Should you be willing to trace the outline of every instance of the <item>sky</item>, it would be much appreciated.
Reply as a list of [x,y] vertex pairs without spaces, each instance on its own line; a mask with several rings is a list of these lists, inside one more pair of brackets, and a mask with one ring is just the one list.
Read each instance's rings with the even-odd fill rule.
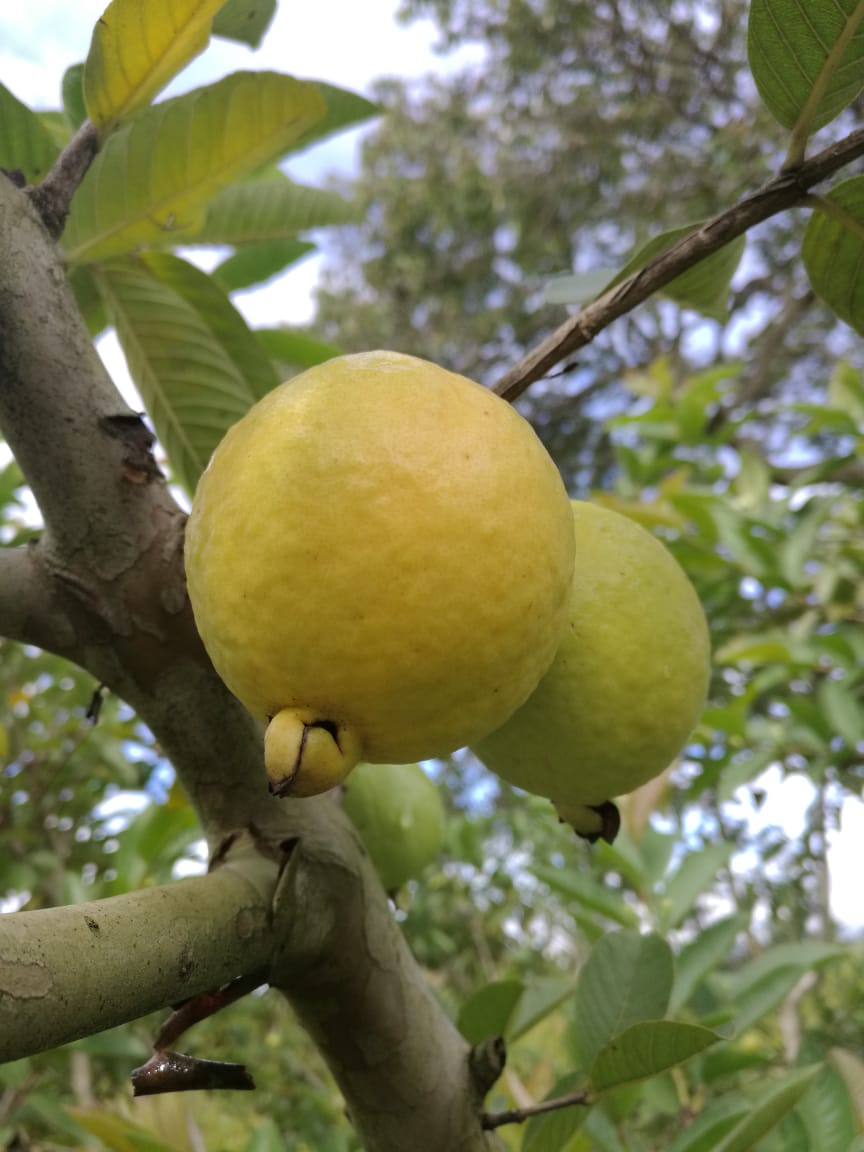
[[[369,95],[374,81],[383,76],[418,77],[426,73],[452,70],[478,57],[479,50],[469,50],[455,57],[442,58],[433,51],[437,33],[430,21],[403,26],[395,21],[398,0],[317,0],[303,5],[283,0],[260,49],[254,52],[243,46],[216,39],[166,90],[168,95],[207,83],[237,69],[271,69],[310,79],[324,80]],[[31,0],[21,3],[6,0],[0,4],[0,81],[22,100],[36,108],[59,108],[61,78],[66,68],[86,57],[92,28],[108,0]],[[864,928],[864,910],[857,883],[864,830],[864,804],[850,801],[844,807],[840,831],[831,833],[832,904],[835,915],[850,928]],[[318,263],[314,258],[263,289],[238,295],[235,302],[251,322],[259,326],[303,323],[313,315],[312,292],[318,276]],[[772,824],[784,827],[790,836],[800,833],[802,816],[813,794],[809,781],[800,776],[781,781],[776,768],[768,771],[767,803],[757,811],[742,788],[736,796],[740,816],[747,815],[753,829]],[[317,184],[331,171],[348,175],[357,168],[360,141],[367,127],[331,140],[294,160],[287,169],[295,179]],[[102,339],[98,347],[116,383],[135,407],[140,408],[114,336]]]

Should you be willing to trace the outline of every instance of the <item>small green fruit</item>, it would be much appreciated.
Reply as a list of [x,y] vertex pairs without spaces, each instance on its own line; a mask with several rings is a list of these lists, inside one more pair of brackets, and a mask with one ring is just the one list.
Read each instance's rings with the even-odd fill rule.
[[418,764],[396,765],[363,763],[356,767],[344,786],[344,809],[357,828],[384,887],[389,892],[397,891],[410,879],[416,878],[437,856],[440,850],[443,831],[443,808],[438,790]]

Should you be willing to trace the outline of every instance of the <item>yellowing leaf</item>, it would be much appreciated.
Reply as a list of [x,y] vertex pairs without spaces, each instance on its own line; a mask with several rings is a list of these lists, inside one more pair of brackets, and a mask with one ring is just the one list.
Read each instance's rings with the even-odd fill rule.
[[145,105],[192,59],[205,49],[210,38],[212,19],[225,0],[128,0],[113,0],[95,26],[83,78],[84,96],[88,114],[103,136],[135,110]]
[[208,204],[216,193],[232,181],[278,158],[324,114],[326,103],[315,85],[274,73],[239,73],[233,74],[216,83],[152,107],[109,138],[92,165],[75,198],[63,238],[70,263],[103,260],[148,246],[165,246],[165,234],[170,232],[173,243],[181,243],[202,226]]

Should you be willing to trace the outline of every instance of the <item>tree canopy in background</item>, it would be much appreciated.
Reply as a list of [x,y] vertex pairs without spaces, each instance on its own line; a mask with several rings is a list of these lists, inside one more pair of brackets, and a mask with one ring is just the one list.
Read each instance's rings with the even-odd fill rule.
[[[572,1107],[496,1128],[501,1147],[537,1152],[851,1151],[864,1146],[864,1030],[859,932],[836,917],[829,843],[861,790],[864,749],[864,381],[858,284],[864,192],[843,174],[686,273],[531,386],[518,401],[558,462],[572,495],[604,502],[662,537],[696,584],[711,625],[715,667],[710,703],[680,763],[622,804],[623,830],[613,845],[577,843],[546,802],[506,787],[464,752],[429,767],[448,810],[441,858],[396,896],[393,914],[439,1005],[478,1055],[503,1035],[508,1064],[482,1107],[491,1116],[573,1093]],[[808,155],[846,138],[861,124],[858,90],[844,81],[864,64],[860,3],[811,5],[847,55],[828,64],[806,37],[797,0],[571,4],[563,0],[405,0],[404,17],[433,16],[445,49],[473,43],[483,50],[464,72],[411,85],[383,82],[357,181],[337,190],[298,187],[277,168],[283,156],[375,112],[368,102],[344,90],[249,72],[149,107],[164,72],[157,54],[137,108],[108,93],[111,44],[64,77],[64,110],[34,114],[0,88],[0,163],[37,183],[89,114],[107,139],[75,198],[62,240],[71,283],[92,335],[114,327],[174,481],[190,490],[222,432],[281,377],[342,350],[387,347],[426,357],[491,385],[578,306],[672,242],[667,233],[711,218],[797,165]],[[203,866],[202,823],[212,845],[223,829],[172,725],[143,690],[127,701],[75,664],[75,646],[0,641],[0,899],[11,914],[148,890]],[[340,1066],[302,995],[291,1001],[317,1045],[276,990],[249,996],[198,1026],[191,1045],[210,1058],[249,1063],[258,1092],[129,1099],[129,1069],[147,1059],[161,1019],[153,1016],[0,1067],[0,1145],[12,1150],[92,1146],[158,1152],[268,1152],[285,1147],[345,1152],[361,1147],[331,1073]],[[314,330],[253,329],[229,296],[273,276],[309,250],[313,233],[328,257]],[[40,538],[23,472],[11,461],[0,476],[2,541],[10,550]],[[230,2],[216,15],[216,34],[263,36],[269,7]],[[805,793],[798,824],[761,819],[792,781]],[[199,270],[187,250],[219,245],[222,259],[211,275]],[[147,167],[166,174],[161,199],[148,199]],[[192,142],[201,145],[184,174],[169,159]],[[191,19],[185,58],[207,42]],[[779,42],[765,33],[765,21],[790,30]],[[281,137],[286,107],[298,118]]]

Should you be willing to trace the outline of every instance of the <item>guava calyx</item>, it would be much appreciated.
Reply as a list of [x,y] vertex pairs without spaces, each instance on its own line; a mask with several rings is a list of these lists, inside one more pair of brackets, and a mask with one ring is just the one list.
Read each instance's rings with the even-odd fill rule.
[[577,835],[593,844],[600,840],[612,845],[620,830],[621,820],[619,809],[612,801],[606,801],[598,805],[569,804],[564,802],[555,802],[555,807],[561,821],[570,825]]
[[360,743],[350,728],[319,717],[310,709],[284,708],[271,718],[265,734],[265,765],[271,794],[277,797],[303,798],[321,794],[340,784],[360,760]]

